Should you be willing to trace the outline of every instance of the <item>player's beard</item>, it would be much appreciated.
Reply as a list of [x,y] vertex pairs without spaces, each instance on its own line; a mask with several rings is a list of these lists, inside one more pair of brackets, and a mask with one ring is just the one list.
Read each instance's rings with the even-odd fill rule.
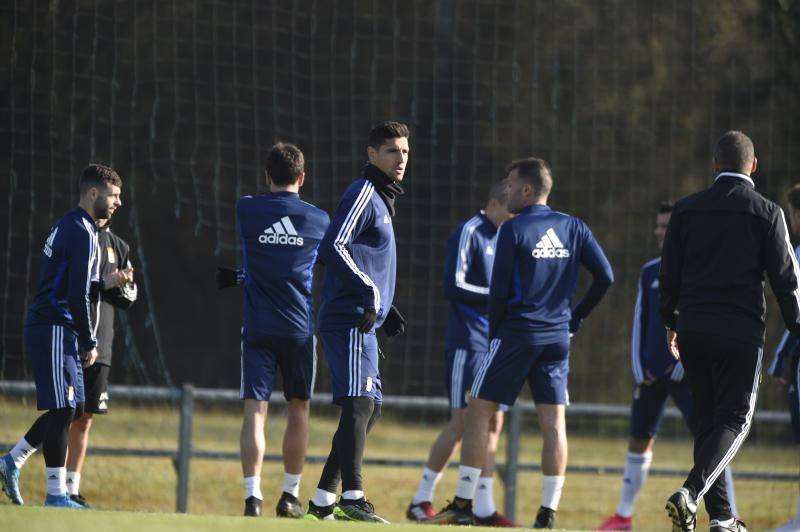
[[94,206],[94,219],[104,219],[109,220],[113,213],[113,206],[107,205],[104,201],[98,200]]

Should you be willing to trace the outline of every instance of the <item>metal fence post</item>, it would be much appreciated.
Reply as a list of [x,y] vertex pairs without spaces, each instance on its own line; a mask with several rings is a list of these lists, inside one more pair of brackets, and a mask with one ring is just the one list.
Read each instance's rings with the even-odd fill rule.
[[507,422],[507,443],[505,471],[504,480],[505,487],[504,496],[504,510],[507,517],[513,521],[515,516],[517,493],[517,480],[521,426],[522,410],[518,404],[510,409]]
[[190,470],[190,462],[192,450],[191,437],[192,439],[192,425],[194,388],[191,384],[184,384],[182,388],[181,399],[180,420],[177,465],[178,480],[177,491],[176,511],[179,513],[187,513],[188,509],[188,501]]

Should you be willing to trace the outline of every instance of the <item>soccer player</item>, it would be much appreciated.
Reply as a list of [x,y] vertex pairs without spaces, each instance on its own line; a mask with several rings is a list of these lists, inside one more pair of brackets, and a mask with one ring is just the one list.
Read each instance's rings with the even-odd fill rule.
[[[389,337],[403,332],[404,320],[392,305],[395,291],[396,247],[392,221],[396,197],[404,193],[401,185],[409,157],[408,126],[397,122],[384,122],[373,127],[369,134],[367,151],[368,159],[361,178],[351,183],[340,200],[333,219],[320,247],[320,256],[326,266],[318,328],[331,373],[333,401],[342,408],[339,424],[315,494],[309,504],[307,519],[336,519],[385,523],[364,495],[361,473],[362,459],[367,433],[380,416],[382,397],[378,358],[378,345],[375,330],[381,326]],[[340,478],[342,482],[342,496],[337,506],[336,494]]]
[[93,282],[98,282],[96,221],[101,218],[108,219],[120,205],[121,179],[115,171],[105,166],[91,163],[83,170],[79,180],[80,199],[77,207],[67,213],[56,222],[44,244],[41,258],[38,290],[28,311],[24,329],[25,347],[32,365],[37,394],[37,409],[47,411],[38,418],[24,436],[0,461],[0,484],[13,503],[23,505],[18,483],[20,469],[38,446],[42,446],[46,468],[47,494],[44,505],[80,509],[86,508],[68,497],[66,483],[66,460],[69,426],[75,416],[80,417],[84,405],[83,367],[90,368],[98,356],[90,311],[90,292]]
[[[778,347],[768,372],[780,385],[787,386],[789,406],[794,440],[795,443],[800,444],[800,339],[786,331]],[[790,228],[795,235],[800,234],[800,183],[791,188],[788,194]],[[788,532],[800,530],[800,499],[799,497],[795,516],[788,522],[775,531],[777,532]],[[800,245],[795,250],[796,256],[800,257]]]
[[[499,403],[512,406],[527,379],[536,403],[538,420],[544,441],[542,451],[543,493],[534,528],[553,528],[564,481],[567,459],[565,406],[568,402],[569,341],[614,281],[611,266],[586,224],[577,218],[552,210],[546,205],[552,185],[551,169],[543,159],[529,158],[512,162],[508,167],[508,210],[518,215],[500,226],[489,293],[489,351],[475,377],[471,392],[473,397],[467,405],[457,488],[454,501],[428,522],[447,524],[473,524],[472,502],[486,454],[487,426]],[[581,265],[593,274],[592,284],[578,305],[570,309]]]
[[244,516],[260,516],[263,498],[260,482],[265,443],[264,431],[270,397],[280,368],[284,393],[288,406],[288,419],[283,441],[284,478],[283,491],[276,507],[276,516],[301,519],[304,513],[298,497],[301,476],[308,440],[309,402],[312,392],[316,366],[314,334],[313,305],[311,292],[312,270],[317,258],[319,244],[329,224],[329,217],[326,212],[300,199],[299,192],[305,181],[304,154],[293,144],[277,143],[267,154],[266,177],[270,192],[261,196],[244,196],[238,201],[237,212],[243,251],[243,273],[221,269],[217,277],[221,288],[243,282],[245,295],[241,339],[241,379],[240,396],[244,401],[244,414],[240,437],[240,447],[245,493]]
[[84,497],[80,494],[81,472],[88,444],[89,432],[91,428],[94,414],[105,415],[108,411],[108,378],[110,369],[114,334],[114,318],[115,308],[124,309],[130,308],[137,298],[138,290],[133,278],[133,270],[129,258],[129,245],[112,231],[108,219],[101,218],[96,221],[98,228],[100,289],[92,300],[92,320],[97,341],[98,358],[92,366],[84,369],[85,405],[83,415],[75,419],[70,426],[68,439],[67,472],[67,487],[71,500],[88,507]]
[[752,140],[740,131],[729,131],[721,136],[715,148],[714,163],[717,174],[711,187],[676,202],[665,236],[659,280],[662,319],[667,328],[667,341],[673,356],[682,362],[693,397],[695,425],[694,465],[683,485],[667,499],[666,508],[674,530],[694,531],[699,501],[705,500],[711,532],[746,530],[743,523],[732,513],[725,488],[726,480],[722,472],[735,456],[748,434],[754,412],[761,375],[765,322],[764,277],[768,277],[788,329],[794,334],[800,334],[800,273],[781,207],[757,193],[751,175],[756,171],[757,161]]
[[[636,499],[647,478],[652,460],[652,451],[667,399],[671,397],[683,415],[691,432],[692,406],[691,393],[680,361],[676,361],[669,352],[659,311],[660,306],[658,276],[661,261],[660,257],[645,263],[640,273],[631,340],[631,360],[636,387],[631,408],[631,432],[619,503],[615,514],[608,518],[597,530],[632,531],[632,517]],[[654,233],[660,251],[663,245],[664,238],[673,207],[672,203],[664,202],[658,208]],[[728,477],[729,498],[732,502],[733,513],[736,513],[734,500],[732,476],[729,467],[725,473]]]
[[[511,216],[506,208],[506,182],[502,180],[492,184],[485,209],[459,226],[449,240],[443,283],[445,297],[449,302],[449,314],[445,348],[446,382],[451,410],[450,420],[440,433],[432,447],[417,490],[407,511],[407,518],[414,521],[423,521],[436,515],[432,507],[433,492],[455,448],[460,444],[463,432],[463,413],[467,403],[467,394],[482,358],[488,350],[488,296],[498,227]],[[476,523],[485,526],[513,526],[512,522],[496,511],[493,498],[493,477],[497,445],[503,422],[503,409],[498,409],[490,422],[487,454],[477,490],[475,510]]]

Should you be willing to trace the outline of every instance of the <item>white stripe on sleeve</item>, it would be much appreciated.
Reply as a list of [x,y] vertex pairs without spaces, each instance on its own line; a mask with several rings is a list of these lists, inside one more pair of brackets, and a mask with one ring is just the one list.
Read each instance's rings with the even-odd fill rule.
[[481,223],[480,217],[476,216],[465,223],[462,229],[459,241],[457,260],[455,271],[455,283],[458,288],[471,292],[484,295],[489,295],[489,286],[482,286],[471,284],[466,281],[466,277],[467,271],[470,265],[470,252],[472,245],[472,237],[474,232]]

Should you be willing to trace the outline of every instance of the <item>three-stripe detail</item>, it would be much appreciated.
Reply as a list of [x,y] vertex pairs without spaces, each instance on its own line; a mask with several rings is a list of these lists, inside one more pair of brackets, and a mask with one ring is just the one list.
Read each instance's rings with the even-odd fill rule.
[[51,364],[52,378],[56,408],[62,408],[66,407],[66,400],[68,392],[64,376],[64,352],[63,348],[64,336],[64,332],[63,327],[54,325],[52,328],[51,341]]
[[276,234],[281,235],[286,234],[292,236],[297,236],[298,234],[291,220],[288,216],[283,216],[280,220],[276,222],[269,228],[264,231],[267,234]]
[[500,338],[495,338],[490,343],[489,350],[485,356],[475,376],[472,387],[471,392],[472,397],[479,397],[479,393],[489,367],[491,364],[500,346],[501,342]]
[[455,349],[454,358],[451,374],[451,395],[450,400],[452,408],[459,408],[461,407],[464,390],[463,389],[463,378],[467,355],[467,351],[463,349]]
[[380,294],[378,289],[370,277],[360,270],[347,249],[347,245],[358,220],[368,204],[374,191],[374,187],[369,181],[365,181],[363,186],[346,217],[344,222],[338,231],[337,236],[333,244],[335,250],[350,269],[358,277],[373,291],[373,304],[376,311],[380,310]]
[[361,354],[363,350],[364,338],[364,334],[360,333],[356,327],[349,330],[349,346],[348,369],[348,396],[359,396],[361,392],[361,375],[362,371],[361,364]]
[[467,271],[470,265],[470,253],[472,245],[472,235],[482,222],[481,216],[474,216],[463,225],[459,239],[458,252],[455,273],[455,283],[458,288],[471,292],[485,295],[489,294],[489,287],[476,285],[467,282],[466,277]]

